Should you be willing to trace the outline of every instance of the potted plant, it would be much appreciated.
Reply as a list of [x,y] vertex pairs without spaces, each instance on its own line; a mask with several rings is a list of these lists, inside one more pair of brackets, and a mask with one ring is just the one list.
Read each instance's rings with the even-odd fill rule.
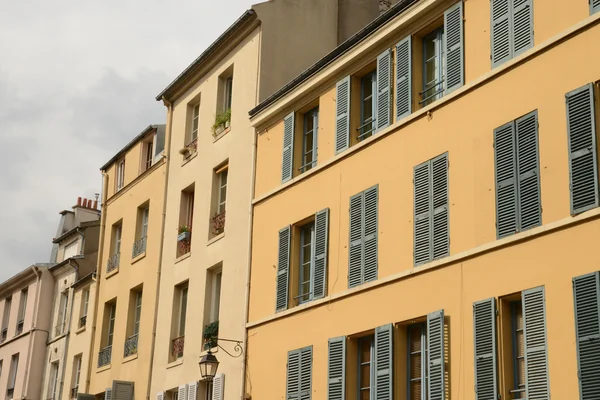
[[189,240],[191,236],[191,229],[188,225],[183,225],[179,227],[178,234],[178,239],[177,237],[178,242],[186,241],[190,241]]
[[204,347],[205,350],[209,350],[217,346],[217,342],[219,325],[219,321],[215,321],[205,326],[203,331]]
[[215,137],[222,133],[226,129],[229,127],[231,116],[231,108],[219,113],[215,117],[215,121],[212,127],[213,135]]

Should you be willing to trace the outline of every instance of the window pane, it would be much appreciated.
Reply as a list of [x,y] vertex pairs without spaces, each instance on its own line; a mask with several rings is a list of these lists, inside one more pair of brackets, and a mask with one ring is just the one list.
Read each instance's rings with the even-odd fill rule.
[[370,387],[370,377],[371,373],[370,372],[371,368],[370,364],[364,364],[366,365],[361,365],[361,372],[360,377],[361,375],[360,382],[360,387],[362,388],[366,388]]
[[421,325],[413,326],[410,330],[410,342],[409,344],[410,352],[420,352],[422,347],[421,340],[421,335],[422,329]]
[[421,378],[422,357],[421,353],[416,353],[418,354],[412,354],[410,357],[410,378],[413,379],[417,378]]
[[421,400],[422,392],[421,390],[422,386],[422,382],[420,381],[415,381],[410,383],[410,400]]
[[367,390],[361,390],[360,399],[361,400],[370,400],[370,389],[365,389]]
[[361,340],[360,343],[360,362],[363,363],[370,362],[371,356],[371,341],[369,340]]

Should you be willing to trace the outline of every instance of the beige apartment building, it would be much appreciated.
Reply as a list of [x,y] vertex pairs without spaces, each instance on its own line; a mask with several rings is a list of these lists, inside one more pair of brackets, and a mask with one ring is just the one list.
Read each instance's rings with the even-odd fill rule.
[[[246,319],[253,181],[254,137],[247,112],[288,81],[379,15],[380,1],[326,0],[293,1],[275,0],[255,5],[247,11],[157,97],[167,106],[167,130],[170,143],[166,215],[154,362],[150,395],[158,400],[243,399],[245,395],[243,381],[246,352],[245,323]],[[202,377],[199,362],[210,351],[220,362],[214,379]]]

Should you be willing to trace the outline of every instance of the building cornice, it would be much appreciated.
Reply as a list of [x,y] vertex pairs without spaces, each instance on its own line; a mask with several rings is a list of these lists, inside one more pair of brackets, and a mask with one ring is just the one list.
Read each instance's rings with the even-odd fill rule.
[[136,144],[140,141],[145,138],[145,136],[149,134],[152,130],[165,129],[165,125],[160,125],[154,124],[156,125],[150,125],[137,135],[127,144],[120,150],[107,162],[99,170],[104,171],[109,167],[115,162],[124,156],[128,150],[132,148]]
[[0,284],[0,298],[4,298],[10,295],[17,290],[28,286],[31,282],[37,278],[36,271],[43,269],[47,269],[55,265],[54,263],[39,263],[31,266],[27,268]]

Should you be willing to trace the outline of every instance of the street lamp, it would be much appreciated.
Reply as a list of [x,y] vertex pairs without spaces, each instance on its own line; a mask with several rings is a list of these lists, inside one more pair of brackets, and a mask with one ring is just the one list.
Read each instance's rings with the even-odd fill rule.
[[199,362],[199,366],[202,378],[212,380],[216,374],[218,368],[219,362],[215,356],[213,355],[211,351],[208,351],[207,354],[202,357]]

